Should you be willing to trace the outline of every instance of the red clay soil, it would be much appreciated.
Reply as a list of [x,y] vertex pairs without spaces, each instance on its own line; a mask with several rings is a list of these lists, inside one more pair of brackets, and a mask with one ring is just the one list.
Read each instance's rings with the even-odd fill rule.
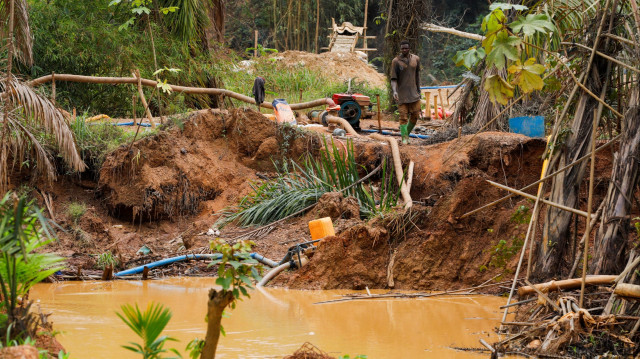
[[[446,289],[478,284],[506,271],[493,265],[495,247],[501,239],[509,246],[526,231],[526,227],[511,220],[519,205],[533,206],[526,200],[513,200],[459,221],[456,217],[507,194],[487,184],[488,179],[518,188],[537,180],[541,170],[541,155],[545,146],[544,141],[507,133],[483,133],[473,138],[469,137],[424,147],[418,140],[400,148],[404,167],[413,159],[415,166],[411,196],[416,202],[416,228],[404,237],[390,230],[390,218],[373,220],[366,223],[357,218],[353,200],[333,194],[323,198],[323,203],[303,216],[278,225],[274,230],[253,239],[256,243],[255,251],[279,261],[293,244],[310,240],[308,221],[327,216],[333,219],[337,235],[324,241],[308,266],[301,270],[280,275],[271,285],[299,288],[389,288],[388,268],[392,253],[396,252],[391,271],[396,289]],[[225,207],[235,204],[251,190],[250,183],[274,175],[273,160],[296,159],[306,153],[316,154],[322,143],[318,136],[299,129],[279,127],[253,110],[236,109],[231,111],[207,110],[194,113],[184,123],[182,128],[175,127],[136,142],[130,151],[125,145],[109,155],[101,171],[98,184],[66,177],[49,189],[54,201],[53,210],[57,221],[67,232],[60,232],[60,240],[52,249],[69,259],[70,270],[96,274],[95,259],[100,253],[111,251],[129,267],[172,255],[207,251],[210,237],[204,233],[216,222]],[[356,161],[368,171],[378,166],[384,158],[391,155],[388,144],[364,138],[354,139]],[[185,275],[210,275],[205,265],[181,264],[162,273]],[[72,201],[85,203],[88,210],[78,219],[73,221],[67,210]],[[220,236],[229,239],[237,236],[242,230],[228,225]],[[153,251],[150,255],[142,257],[135,254],[144,244]],[[506,269],[514,269],[516,257],[506,259]],[[606,168],[598,176],[606,178]]]

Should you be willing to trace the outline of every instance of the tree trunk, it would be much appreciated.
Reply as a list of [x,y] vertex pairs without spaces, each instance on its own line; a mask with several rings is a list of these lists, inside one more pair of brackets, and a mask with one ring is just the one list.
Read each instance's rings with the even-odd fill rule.
[[214,359],[220,335],[221,321],[223,312],[228,305],[234,301],[233,292],[222,290],[218,291],[212,288],[209,292],[207,320],[207,331],[205,339],[205,344],[201,353],[200,359]]
[[[554,207],[548,207],[545,217],[542,242],[538,248],[538,259],[535,273],[537,277],[545,279],[559,274],[570,240],[570,233],[571,213]],[[579,98],[570,134],[562,151],[557,154],[560,158],[557,165],[558,169],[567,165],[589,152],[594,111],[599,103],[584,91]],[[575,209],[579,203],[579,188],[584,176],[587,165],[586,161],[556,176],[553,180],[551,190],[550,201]],[[597,93],[606,92],[607,63],[600,58],[596,58],[586,85],[591,91]]]
[[[487,71],[485,67],[484,75],[481,75],[483,79],[480,88],[480,96],[477,104],[475,108],[475,115],[472,121],[472,126],[478,129],[482,128],[491,120],[500,113],[502,109],[502,105],[498,103],[491,103],[488,92],[484,90],[484,82],[486,77],[497,73],[496,69],[492,68]],[[504,115],[503,118],[493,122],[487,129],[490,130],[501,130],[504,125]],[[502,69],[500,76],[506,77],[506,72]],[[452,126],[456,126],[456,124],[453,120],[450,124]],[[444,108],[443,104],[440,105]]]
[[629,214],[632,206],[631,199],[638,181],[639,164],[637,160],[640,156],[640,96],[637,83],[629,99],[629,110],[625,113],[623,134],[619,151],[615,154],[611,179],[605,202],[601,224],[595,243],[593,265],[593,272],[607,274],[619,273],[623,269],[624,257],[627,241],[627,230],[630,224]]
[[209,49],[212,49],[216,43],[224,43],[225,25],[225,13],[224,0],[204,0],[206,11],[210,24],[205,30],[206,37]]
[[316,12],[316,19],[315,38],[315,54],[319,53],[319,32],[320,12],[320,0],[316,0],[316,7],[317,5]]

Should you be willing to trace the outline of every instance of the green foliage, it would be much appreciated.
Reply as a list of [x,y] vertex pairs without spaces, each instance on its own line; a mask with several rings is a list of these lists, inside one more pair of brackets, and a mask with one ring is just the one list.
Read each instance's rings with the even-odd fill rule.
[[186,349],[189,353],[189,357],[192,359],[197,359],[199,358],[204,347],[205,341],[204,339],[195,338],[191,341],[190,341],[186,347]]
[[506,266],[508,261],[515,256],[522,247],[524,241],[520,238],[514,237],[511,246],[505,240],[501,240],[494,246],[490,250],[492,256],[489,265],[496,268],[502,268],[506,270]]
[[0,214],[2,218],[0,225],[0,288],[2,296],[2,314],[0,314],[0,338],[7,340],[23,340],[27,337],[35,335],[39,319],[34,313],[30,312],[30,302],[22,301],[18,299],[25,296],[33,286],[62,268],[61,262],[62,258],[49,253],[39,253],[40,249],[54,240],[51,229],[46,219],[32,201],[17,197],[9,191],[0,201]]
[[353,196],[359,201],[361,218],[370,218],[376,215],[388,212],[397,205],[400,191],[396,183],[393,168],[385,159],[382,165],[381,185],[378,191],[374,190],[371,185],[367,188],[363,183],[351,186],[360,180],[359,170],[362,168],[356,164],[352,141],[348,141],[344,151],[340,151],[333,141],[330,145],[325,142],[325,150],[320,152],[318,158],[309,156],[301,166],[293,161],[288,162],[278,170],[278,175],[275,179],[252,185],[253,193],[243,198],[237,206],[218,221],[216,225],[220,228],[229,223],[235,221],[239,226],[261,225],[268,224],[297,212],[314,203],[325,193],[347,189],[343,192],[343,196]]
[[235,300],[241,300],[242,296],[249,297],[248,289],[253,289],[253,285],[251,279],[258,281],[261,279],[259,271],[261,267],[258,262],[250,257],[250,251],[255,242],[249,241],[240,241],[232,245],[227,244],[223,239],[217,239],[211,242],[211,248],[223,256],[219,259],[211,262],[209,266],[218,265],[218,277],[216,280],[216,284],[220,285],[224,291],[231,292],[235,299],[231,304],[231,308],[235,309]]
[[[87,113],[82,116],[78,116],[75,121],[71,123],[71,128],[75,136],[77,146],[83,160],[97,179],[99,171],[107,155],[121,145],[131,143],[134,136],[134,132],[126,131],[119,126],[115,126],[111,123],[86,123]],[[142,138],[155,134],[155,130],[146,129],[137,135],[137,140]]]
[[339,359],[367,359],[367,356],[362,354],[354,356],[353,358],[349,357],[351,356],[347,354],[345,355],[343,355],[339,356]]
[[116,312],[117,316],[141,339],[142,339],[142,344],[131,342],[127,345],[123,345],[122,347],[135,353],[141,354],[144,359],[152,359],[161,358],[161,354],[170,351],[181,357],[175,349],[163,349],[167,341],[176,341],[176,339],[161,334],[170,320],[172,316],[170,309],[166,308],[161,304],[151,303],[144,312],[141,312],[137,304],[134,306],[127,304],[121,306],[122,313]]
[[98,268],[103,269],[104,269],[109,266],[113,268],[115,268],[119,263],[118,259],[110,252],[106,252],[100,254],[96,262]]
[[516,228],[520,224],[527,224],[531,221],[531,216],[530,207],[529,207],[525,205],[520,205],[512,215],[510,219],[512,222],[517,224]]
[[67,209],[67,214],[76,225],[77,225],[78,220],[86,213],[87,209],[87,207],[85,203],[81,202],[72,202],[68,204]]
[[467,69],[471,69],[477,62],[485,58],[486,54],[484,48],[477,49],[475,45],[466,51],[458,51],[454,59],[456,66],[463,66],[467,68]]
[[258,56],[265,56],[270,53],[278,53],[278,50],[276,49],[263,47],[261,44],[258,44],[257,47],[250,47],[245,49],[245,53],[248,54],[253,54],[254,50],[256,50]]
[[488,92],[492,102],[497,102],[505,105],[514,95],[515,88],[524,93],[529,93],[535,90],[542,90],[544,83],[541,76],[545,70],[545,66],[536,62],[536,58],[530,56],[527,46],[537,48],[532,42],[539,42],[550,36],[556,29],[549,16],[545,14],[528,14],[524,17],[520,14],[515,21],[507,24],[508,18],[503,11],[522,11],[527,10],[526,6],[499,3],[495,3],[490,6],[490,12],[482,21],[481,28],[485,35],[482,45],[484,53],[473,47],[465,51],[459,51],[454,58],[456,65],[471,68],[484,58],[488,69],[502,70],[508,67],[508,77],[504,79],[501,75],[496,74],[485,77],[484,90]]

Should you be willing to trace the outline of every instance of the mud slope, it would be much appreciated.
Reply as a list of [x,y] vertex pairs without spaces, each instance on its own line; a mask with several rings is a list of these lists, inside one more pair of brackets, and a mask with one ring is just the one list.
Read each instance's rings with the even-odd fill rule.
[[[543,141],[506,133],[482,133],[461,150],[456,152],[465,139],[429,146],[403,148],[403,157],[411,157],[416,166],[411,193],[414,200],[421,200],[431,207],[428,214],[417,223],[418,228],[405,237],[392,238],[386,224],[375,221],[355,226],[329,239],[321,245],[308,266],[299,271],[278,278],[275,284],[296,288],[308,288],[329,289],[340,288],[357,289],[390,287],[388,273],[392,273],[395,289],[443,289],[479,283],[502,272],[504,268],[491,267],[492,249],[502,238],[510,245],[526,228],[516,225],[511,219],[517,205],[530,205],[524,199],[519,203],[506,201],[503,205],[457,222],[455,218],[505,194],[486,183],[486,178],[515,187],[521,187],[538,179],[541,169],[540,157],[545,146]],[[507,267],[512,266],[516,256],[508,260]]]
[[202,209],[201,204],[206,201],[213,204],[209,210],[218,210],[230,203],[234,203],[250,190],[249,183],[257,179],[256,171],[268,171],[273,169],[272,159],[277,160],[279,156],[298,157],[305,151],[315,151],[319,146],[319,141],[314,136],[303,136],[298,130],[291,128],[279,128],[271,121],[251,110],[238,109],[230,111],[205,110],[194,113],[180,126],[136,142],[130,150],[124,145],[109,155],[100,172],[99,186],[110,214],[123,220],[140,221],[170,219],[199,214]]

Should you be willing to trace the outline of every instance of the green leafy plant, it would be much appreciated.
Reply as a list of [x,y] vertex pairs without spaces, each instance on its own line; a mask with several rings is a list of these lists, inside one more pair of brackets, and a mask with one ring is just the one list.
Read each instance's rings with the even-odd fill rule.
[[257,51],[258,56],[265,56],[270,53],[278,53],[278,50],[276,49],[263,47],[261,44],[258,44],[257,47],[250,47],[245,49],[245,53],[248,54],[253,53],[254,50],[258,50]]
[[2,310],[0,316],[0,338],[6,341],[13,340],[23,340],[29,336],[35,337],[40,318],[30,311],[31,302],[22,300],[33,286],[62,268],[62,258],[49,253],[39,253],[40,248],[52,242],[54,238],[49,223],[32,201],[17,197],[14,193],[7,192],[0,202],[0,214],[3,218],[0,222],[0,288],[2,296]]
[[211,263],[211,265],[218,265],[218,277],[215,283],[221,286],[221,290],[211,289],[209,295],[207,317],[207,333],[203,344],[197,343],[193,345],[201,351],[201,358],[214,358],[220,336],[225,334],[221,321],[227,306],[234,308],[237,300],[241,300],[243,296],[249,297],[248,289],[253,289],[251,279],[260,280],[259,263],[250,257],[250,252],[253,242],[249,241],[240,241],[231,246],[222,240],[218,239],[211,242],[211,248],[215,250],[221,254],[221,258]]
[[96,262],[97,266],[101,269],[105,269],[107,267],[115,268],[119,263],[118,259],[110,252],[106,252],[101,254],[100,254]]
[[170,309],[166,308],[161,304],[150,303],[144,312],[140,310],[137,304],[134,306],[127,304],[121,306],[122,313],[116,312],[117,316],[141,339],[142,339],[142,344],[130,342],[130,345],[123,345],[122,347],[133,352],[140,354],[145,359],[153,359],[160,358],[160,355],[168,351],[172,352],[180,357],[179,352],[175,349],[165,349],[164,346],[167,341],[178,341],[175,339],[161,334],[170,320],[172,316]]
[[205,343],[204,339],[195,338],[191,341],[190,341],[186,347],[186,349],[189,353],[189,357],[192,359],[198,359],[200,356]]
[[68,205],[67,210],[67,214],[71,219],[74,223],[76,226],[78,221],[86,212],[87,210],[87,205],[81,202],[72,202]]
[[491,101],[505,105],[514,95],[516,88],[525,93],[529,93],[535,90],[540,90],[545,86],[541,76],[547,68],[542,64],[538,63],[530,48],[538,48],[530,42],[550,36],[556,29],[548,14],[536,14],[518,15],[515,21],[508,23],[505,11],[512,11],[521,12],[527,10],[527,6],[499,3],[493,3],[490,7],[490,13],[483,19],[481,28],[485,36],[481,43],[482,47],[474,46],[464,51],[458,51],[454,58],[455,64],[470,69],[484,59],[488,69],[502,70],[506,69],[508,74],[506,78],[497,73],[485,77],[484,88],[489,94]]
[[367,359],[367,356],[365,355],[359,354],[361,355],[357,355],[352,358],[351,357],[350,355],[346,354],[347,355],[343,355],[339,356],[339,359]]
[[393,168],[385,159],[382,164],[381,186],[376,192],[370,184],[368,190],[365,184],[352,185],[360,180],[359,170],[362,168],[356,164],[352,141],[348,141],[343,151],[339,150],[335,143],[328,144],[325,140],[325,150],[321,151],[318,158],[308,157],[303,164],[299,165],[293,161],[287,162],[279,169],[278,175],[275,179],[252,185],[253,193],[243,198],[235,208],[226,211],[226,215],[219,220],[216,225],[220,228],[229,223],[235,221],[241,226],[260,225],[271,223],[299,211],[316,202],[324,193],[343,190],[343,196],[353,196],[359,201],[361,217],[370,218],[379,214],[387,213],[397,205],[400,192]]
[[233,245],[229,245],[223,239],[218,239],[211,242],[211,248],[222,255],[220,259],[212,261],[210,266],[218,265],[218,276],[215,283],[219,285],[226,291],[230,291],[235,299],[231,304],[231,308],[235,309],[235,300],[241,300],[242,296],[250,297],[247,289],[253,289],[251,279],[258,281],[261,279],[259,271],[260,266],[258,262],[250,257],[250,252],[251,248],[255,243],[251,241],[240,241]]

